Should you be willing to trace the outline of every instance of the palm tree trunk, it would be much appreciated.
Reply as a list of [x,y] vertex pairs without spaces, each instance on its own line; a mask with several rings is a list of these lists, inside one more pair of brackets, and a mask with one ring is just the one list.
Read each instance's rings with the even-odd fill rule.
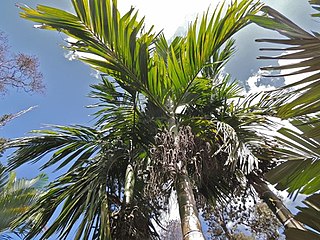
[[124,196],[124,201],[126,205],[128,205],[132,202],[133,196],[134,187],[135,183],[135,179],[134,172],[133,168],[131,164],[128,164],[126,171],[125,178]]
[[255,174],[251,173],[248,177],[252,185],[258,194],[259,196],[269,207],[279,220],[284,226],[286,228],[296,228],[302,230],[306,230],[302,224],[298,221],[293,218],[293,214],[287,209],[281,200],[272,191],[268,186],[266,182],[261,179]]
[[198,215],[198,213],[191,184],[190,185],[190,180],[187,174],[183,173],[179,173],[177,176],[176,184],[177,196],[178,200],[182,231],[183,236],[183,240],[203,240],[205,239],[203,235],[200,221]]
[[100,235],[100,239],[105,240],[112,239],[111,235],[110,220],[109,211],[108,198],[109,197],[105,196],[102,204],[101,213],[101,218]]

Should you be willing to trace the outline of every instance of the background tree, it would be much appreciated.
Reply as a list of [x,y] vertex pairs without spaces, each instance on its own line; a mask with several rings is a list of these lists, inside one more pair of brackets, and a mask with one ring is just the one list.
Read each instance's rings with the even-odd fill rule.
[[243,238],[252,239],[284,239],[284,236],[279,233],[281,231],[282,225],[277,219],[265,203],[258,199],[256,200],[248,196],[248,198],[236,198],[232,199],[226,204],[217,203],[215,207],[209,206],[204,211],[203,215],[208,225],[208,233],[211,239],[230,239],[230,240]]
[[4,94],[8,91],[8,88],[13,88],[20,89],[27,92],[42,92],[44,89],[43,80],[43,76],[39,69],[39,64],[38,59],[34,56],[29,55],[22,53],[11,53],[7,38],[4,32],[0,31],[0,92]]
[[[0,163],[0,238],[6,238],[10,239],[10,234],[21,236],[25,235],[26,224],[14,229],[12,223],[19,217],[26,213],[37,200],[42,192],[42,188],[48,179],[44,174],[40,174],[39,176],[32,179],[17,179],[15,172],[8,173],[5,168]],[[39,70],[39,63],[37,58],[23,53],[11,53],[7,38],[4,32],[0,31],[0,93],[5,95],[10,88],[32,93],[35,92],[43,92],[44,88],[42,73]],[[10,121],[33,109],[33,106],[27,109],[16,113],[6,114],[0,116],[0,127],[4,126]],[[8,139],[0,138],[0,152],[2,157],[4,144]]]
[[[38,60],[35,56],[31,56],[23,53],[13,54],[10,50],[7,37],[4,32],[0,31],[0,94],[6,94],[10,88],[21,90],[32,93],[35,92],[43,92],[44,88],[43,80],[43,76],[39,69],[39,64]],[[11,113],[0,116],[0,127],[2,127],[15,118],[33,109],[33,107],[29,108],[16,113]],[[0,151],[2,151],[3,144],[6,140],[2,138],[0,140]]]

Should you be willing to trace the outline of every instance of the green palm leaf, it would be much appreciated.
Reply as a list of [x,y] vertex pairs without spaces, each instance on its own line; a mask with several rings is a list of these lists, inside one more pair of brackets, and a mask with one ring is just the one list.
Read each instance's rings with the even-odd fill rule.
[[[278,132],[276,139],[278,145],[273,145],[273,151],[285,161],[266,174],[267,179],[270,183],[275,184],[278,189],[290,191],[291,196],[295,193],[314,194],[305,201],[308,208],[301,208],[297,220],[319,231],[319,228],[313,224],[315,215],[319,215],[316,202],[319,197],[317,193],[320,189],[320,180],[319,176],[320,168],[319,160],[320,154],[319,150],[320,148],[320,127],[319,122],[320,100],[319,89],[320,84],[319,65],[320,61],[319,56],[319,34],[316,32],[309,33],[298,26],[275,10],[265,6],[261,9],[264,14],[261,16],[252,16],[251,20],[261,26],[268,29],[276,31],[286,37],[285,39],[260,39],[256,41],[285,45],[285,48],[278,47],[262,48],[263,51],[283,51],[284,54],[270,57],[262,55],[261,59],[295,60],[296,63],[290,63],[286,65],[267,67],[261,69],[266,70],[292,70],[292,73],[276,75],[285,77],[297,75],[297,81],[282,88],[290,92],[291,96],[283,101],[276,108],[276,116],[288,120],[293,127],[289,128],[282,127]],[[311,231],[303,231],[295,229],[290,229],[286,231],[287,237],[291,239],[319,239],[319,234]],[[315,10],[319,11],[320,2],[311,0],[310,3]],[[314,17],[319,17],[318,13],[311,15]],[[304,76],[299,79],[298,74]]]
[[[45,155],[52,154],[48,161],[41,167],[44,169],[54,165],[57,169],[68,168],[67,172],[50,184],[47,191],[39,200],[37,204],[15,224],[23,222],[30,218],[35,219],[28,235],[27,239],[31,239],[46,229],[41,238],[46,238],[58,232],[61,239],[66,239],[74,229],[75,223],[79,224],[75,239],[86,239],[95,234],[102,239],[109,239],[114,229],[122,229],[124,234],[129,234],[124,228],[129,226],[117,226],[126,222],[122,218],[126,217],[127,207],[122,204],[125,174],[126,169],[131,157],[128,151],[127,137],[120,139],[116,137],[104,136],[101,132],[94,129],[79,126],[71,127],[55,126],[54,130],[36,131],[42,135],[9,141],[7,147],[20,147],[9,160],[11,168],[29,161],[40,161]],[[139,215],[147,223],[142,226],[137,223],[133,223],[132,229],[139,228],[137,238],[143,234],[152,235],[153,230],[149,215],[153,209],[150,203],[146,203],[142,196],[136,195],[132,204],[138,203],[145,204],[144,211]],[[47,223],[55,212],[59,215],[51,224]]]
[[[229,57],[232,52],[232,42],[228,41],[232,36],[234,34],[249,23],[248,14],[255,14],[260,5],[258,4],[251,5],[253,1],[243,1],[239,2],[235,1],[231,6],[228,6],[226,14],[222,16],[222,12],[224,8],[223,4],[217,7],[210,18],[208,12],[201,18],[199,28],[197,20],[189,27],[187,35],[181,45],[180,43],[178,55],[173,47],[170,48],[171,54],[167,57],[168,67],[168,76],[170,84],[168,87],[173,88],[171,99],[174,103],[173,110],[174,111],[180,106],[186,103],[192,103],[188,93],[195,88],[200,92],[197,88],[199,73],[209,64],[217,67]],[[217,54],[222,46],[226,41],[227,43],[221,55],[222,59],[217,58]]]
[[306,194],[311,194],[320,190],[319,183],[320,179],[318,174],[320,170],[320,144],[319,137],[315,138],[311,138],[309,137],[314,127],[310,118],[303,119],[296,119],[290,122],[302,133],[297,133],[297,130],[293,130],[285,128],[282,128],[278,131],[281,135],[277,138],[279,145],[275,151],[283,155],[281,160],[291,160],[283,163],[271,171],[266,175],[268,180],[273,184],[277,184],[277,188],[283,190],[287,190],[291,193],[297,191]]
[[[266,56],[258,57],[261,59],[269,59],[298,60],[298,63],[293,63],[285,65],[268,67],[261,68],[264,70],[281,70],[292,69],[293,71],[287,74],[273,75],[278,77],[308,73],[310,75],[284,87],[287,88],[296,87],[297,96],[279,109],[278,116],[282,118],[288,118],[318,112],[320,111],[319,92],[320,81],[319,74],[319,49],[320,41],[316,32],[312,34],[302,29],[277,11],[269,7],[265,6],[260,10],[265,14],[261,16],[254,16],[250,17],[253,22],[265,28],[276,31],[288,38],[284,39],[258,39],[257,42],[264,42],[287,45],[289,47],[281,48],[262,48],[263,51],[283,51],[286,53],[272,57]],[[317,1],[310,1],[311,4],[314,4],[315,9],[319,10]],[[293,70],[296,68],[300,68],[297,70]]]
[[[36,203],[42,193],[41,189],[47,181],[47,175],[41,174],[35,178],[29,180],[23,179],[17,179],[16,175],[13,171],[8,175],[4,172],[0,174],[2,181],[0,189],[0,213],[1,217],[0,222],[0,232],[8,231],[13,229],[12,226],[13,221],[30,210],[31,206]],[[31,221],[27,221],[27,223]]]
[[137,21],[137,13],[132,9],[121,17],[118,11],[116,1],[103,1],[73,0],[73,5],[77,15],[74,15],[59,9],[39,5],[36,10],[27,7],[21,6],[22,11],[21,17],[40,23],[39,28],[51,30],[58,30],[75,39],[75,43],[70,43],[69,50],[74,51],[78,54],[79,59],[89,64],[94,68],[115,78],[121,86],[125,90],[132,94],[138,90],[153,98],[153,96],[146,87],[150,54],[149,51],[150,44],[154,41],[155,35],[151,33],[152,28],[148,32],[144,33],[144,19]]

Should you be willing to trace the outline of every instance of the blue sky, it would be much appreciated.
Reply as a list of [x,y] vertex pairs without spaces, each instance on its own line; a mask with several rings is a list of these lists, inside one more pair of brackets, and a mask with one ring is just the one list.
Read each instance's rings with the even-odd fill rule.
[[[92,110],[84,108],[93,102],[86,96],[90,90],[89,85],[99,81],[92,76],[93,71],[85,65],[77,61],[70,61],[64,57],[65,52],[61,47],[64,43],[65,36],[56,32],[45,31],[33,28],[33,23],[19,18],[19,9],[15,6],[16,0],[2,0],[0,4],[0,30],[7,34],[11,50],[15,52],[19,51],[38,56],[40,63],[40,68],[43,73],[46,90],[43,95],[37,94],[30,95],[23,92],[12,90],[5,96],[0,96],[1,114],[14,113],[32,106],[38,106],[36,109],[16,119],[1,129],[1,136],[7,138],[26,136],[29,131],[42,128],[47,124],[69,125],[76,124],[91,125],[92,117],[89,116]],[[168,28],[166,32],[168,39],[179,26],[185,25],[197,12],[206,10],[211,1],[206,0],[197,2],[197,7],[192,0],[163,1],[151,0],[146,1],[138,0],[133,1],[123,0],[118,0],[121,9],[127,9],[131,4],[141,9],[141,14],[147,15],[146,22],[162,25],[157,29]],[[237,52],[225,70],[244,83],[253,73],[257,72],[259,67],[267,63],[257,60],[259,44],[254,42],[255,38],[277,36],[275,34],[252,25],[245,29],[237,36]],[[264,2],[274,7],[306,29],[316,29],[317,24],[308,17],[311,9],[306,0],[293,1],[289,0],[265,0]],[[70,0],[21,0],[21,3],[34,7],[38,4],[47,5],[71,10]],[[18,170],[18,176],[32,177],[38,174],[37,165],[28,165]],[[56,175],[49,174],[51,179]]]
[[[61,47],[64,41],[64,36],[55,32],[41,31],[33,28],[33,23],[20,18],[19,15],[19,10],[15,5],[15,1],[2,1],[0,9],[0,29],[7,34],[12,51],[18,52],[19,51],[38,56],[40,63],[40,68],[43,73],[46,89],[44,94],[35,94],[31,95],[20,91],[13,90],[4,96],[0,96],[1,114],[16,112],[31,106],[38,106],[36,109],[16,119],[1,129],[1,136],[9,138],[24,136],[31,130],[43,128],[45,124],[57,124],[61,125],[76,124],[80,124],[89,125],[92,118],[88,116],[91,111],[84,106],[91,104],[91,99],[86,97],[89,91],[89,85],[94,83],[98,80],[91,76],[92,71],[85,65],[77,61],[69,61],[64,56],[65,51]],[[25,2],[26,5],[35,6],[39,3],[65,8],[70,8],[69,4],[64,0],[48,1],[49,0],[35,1],[30,0]],[[17,173],[28,177],[34,176],[38,173],[35,165],[23,169]]]

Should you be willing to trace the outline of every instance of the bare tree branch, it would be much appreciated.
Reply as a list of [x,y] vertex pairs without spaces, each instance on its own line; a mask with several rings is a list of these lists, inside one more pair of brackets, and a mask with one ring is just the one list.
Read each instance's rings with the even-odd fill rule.
[[26,92],[43,92],[45,87],[43,83],[43,76],[39,69],[39,63],[38,59],[34,56],[28,55],[23,53],[19,53],[15,54],[10,52],[10,47],[9,47],[7,38],[4,33],[0,31],[0,93],[5,94],[9,88],[13,88],[20,89]]

